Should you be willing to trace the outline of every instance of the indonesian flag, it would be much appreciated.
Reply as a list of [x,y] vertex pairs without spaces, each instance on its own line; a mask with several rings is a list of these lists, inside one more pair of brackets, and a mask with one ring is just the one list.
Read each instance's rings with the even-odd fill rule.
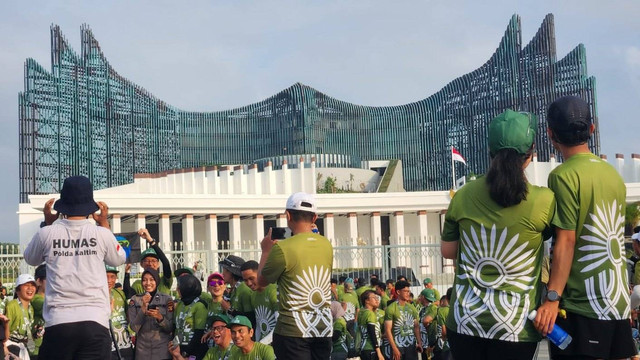
[[466,165],[466,161],[460,153],[459,151],[452,147],[451,149],[452,151],[452,157],[453,161],[456,161],[461,162]]

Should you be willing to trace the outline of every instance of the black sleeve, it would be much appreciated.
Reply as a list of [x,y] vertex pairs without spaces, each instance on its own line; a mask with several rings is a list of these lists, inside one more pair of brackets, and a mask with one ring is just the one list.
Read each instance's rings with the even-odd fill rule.
[[163,266],[163,277],[170,279],[172,276],[172,272],[171,268],[170,263],[163,251],[162,251],[158,245],[157,240],[155,244],[156,245],[151,246],[156,253]]
[[208,350],[208,347],[206,343],[201,343],[201,339],[204,334],[204,329],[195,329],[192,337],[190,341],[185,350],[187,354],[195,356],[197,360],[203,359],[205,355]]
[[125,273],[123,281],[123,291],[127,299],[129,299],[135,295],[136,295],[135,290],[131,288],[130,279],[130,275],[129,273]]
[[332,338],[332,342],[334,342],[338,340],[342,335],[342,333],[343,332],[334,330],[333,333]]
[[375,330],[375,325],[370,323],[368,324],[367,325],[367,330],[368,336],[371,341],[371,342],[375,349],[376,348],[380,347],[380,343],[379,345],[378,343]]

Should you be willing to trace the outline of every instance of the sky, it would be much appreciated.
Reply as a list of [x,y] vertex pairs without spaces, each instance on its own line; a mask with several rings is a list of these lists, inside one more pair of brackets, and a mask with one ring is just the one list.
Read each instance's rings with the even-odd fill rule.
[[548,13],[554,13],[557,51],[559,60],[580,43],[586,46],[589,75],[595,76],[601,136],[601,152],[611,158],[621,152],[628,160],[632,153],[640,153],[636,140],[640,127],[640,71],[640,2],[615,0],[519,1],[365,1],[301,1],[285,0],[243,1],[110,1],[74,0],[57,2],[32,0],[27,2],[5,1],[0,4],[0,151],[0,168],[4,171],[0,181],[0,233],[4,235],[0,242],[18,242],[18,93],[24,89],[24,61],[31,57],[47,69],[51,69],[50,24],[59,24],[71,47],[80,52],[80,28],[83,23],[90,26],[106,57],[116,71],[167,103],[184,110],[199,111],[226,110],[260,101],[298,82],[312,87],[332,97],[360,105],[400,105],[426,98],[456,78],[476,69],[486,62],[495,51],[513,14],[521,16],[523,45],[529,42]]

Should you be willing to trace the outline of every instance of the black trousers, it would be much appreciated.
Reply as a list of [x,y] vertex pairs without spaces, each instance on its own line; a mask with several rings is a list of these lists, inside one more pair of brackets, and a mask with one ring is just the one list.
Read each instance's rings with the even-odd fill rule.
[[83,322],[67,323],[46,327],[42,344],[40,348],[38,359],[43,360],[81,360],[103,360],[111,358],[111,337],[107,328],[93,321],[85,321]]
[[332,342],[331,337],[317,338],[305,338],[291,337],[274,334],[272,345],[277,359],[313,360],[325,360],[330,359],[332,346]]

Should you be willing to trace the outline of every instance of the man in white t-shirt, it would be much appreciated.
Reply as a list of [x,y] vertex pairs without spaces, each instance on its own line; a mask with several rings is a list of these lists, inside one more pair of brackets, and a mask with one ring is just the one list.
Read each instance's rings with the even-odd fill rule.
[[[45,290],[45,300],[43,315],[46,324],[45,333],[38,359],[109,359],[111,352],[111,339],[109,333],[110,299],[104,265],[119,266],[125,262],[125,252],[109,229],[107,205],[102,202],[96,203],[93,198],[93,189],[90,180],[83,176],[73,176],[65,179],[58,202],[53,207],[58,213],[59,218],[49,225],[42,228],[36,233],[24,252],[24,258],[27,263],[33,266],[46,262],[47,280]],[[51,219],[49,202],[45,210],[45,219]]]

